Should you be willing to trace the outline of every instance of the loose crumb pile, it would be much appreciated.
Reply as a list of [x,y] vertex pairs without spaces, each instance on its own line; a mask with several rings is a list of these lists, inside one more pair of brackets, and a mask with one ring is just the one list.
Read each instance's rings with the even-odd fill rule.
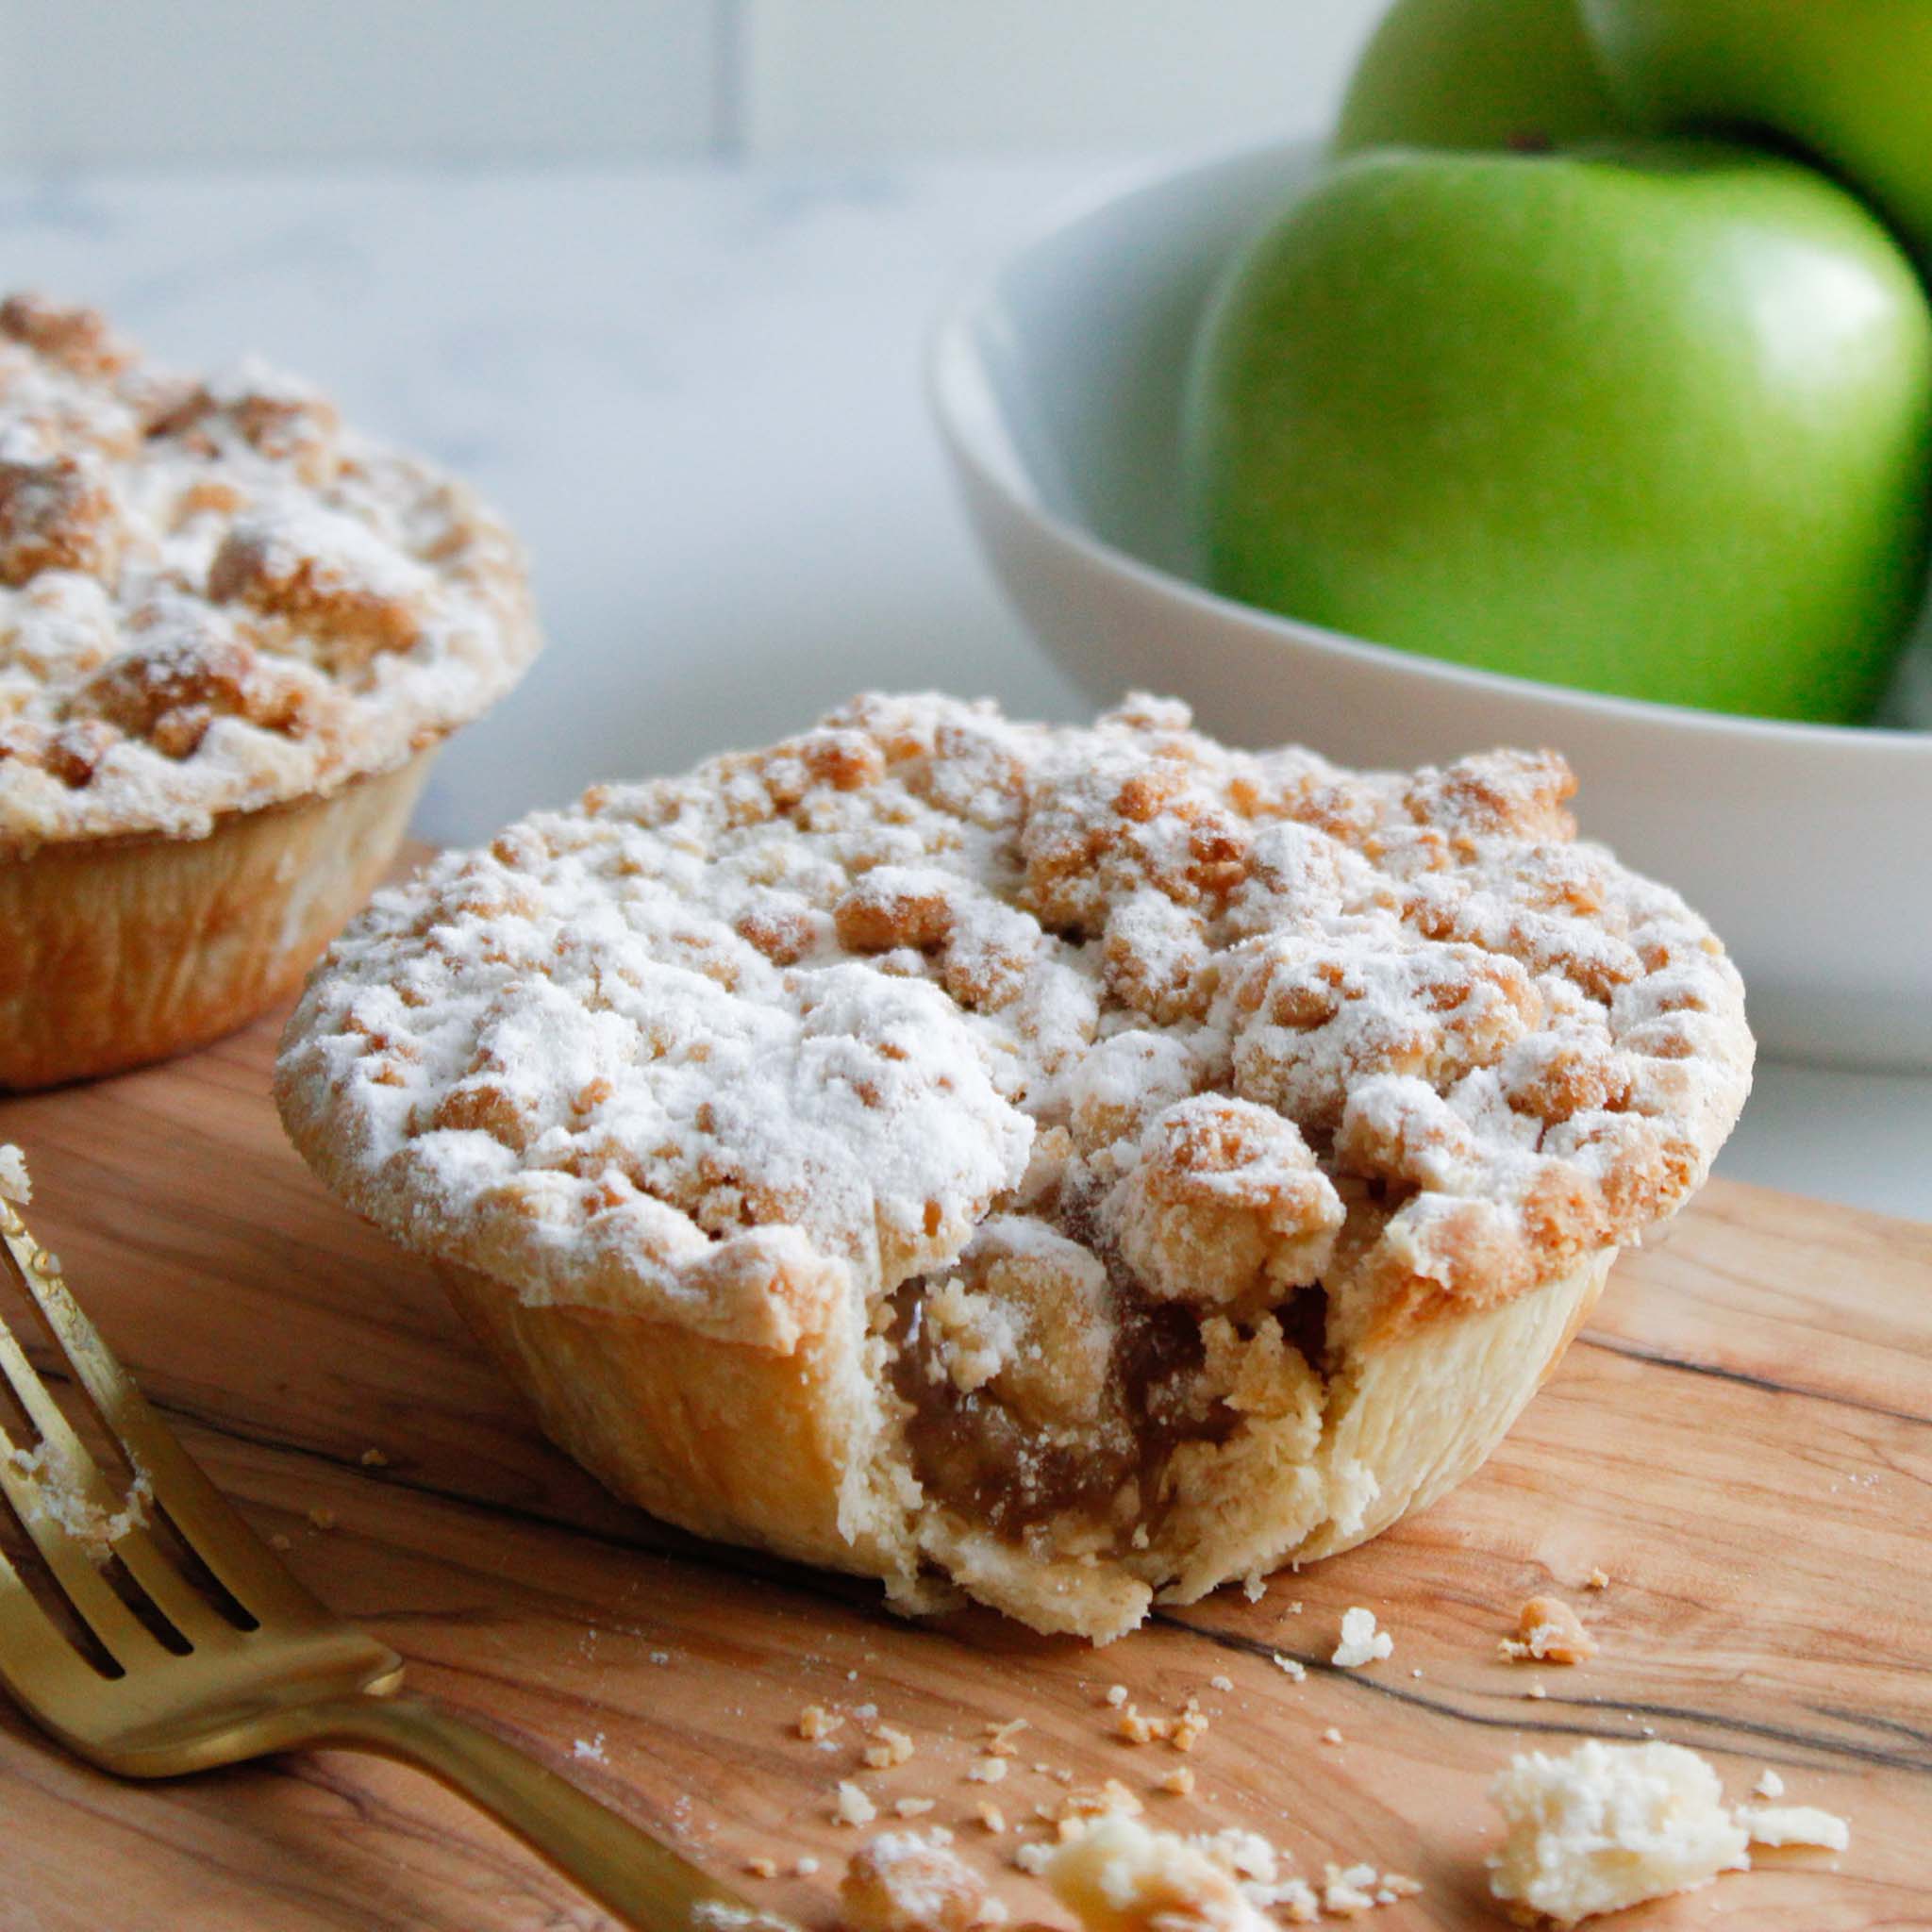
[[[983,1796],[971,1801],[964,1817],[986,1838],[1017,1839],[1010,1863],[1043,1879],[1080,1914],[1084,1932],[1259,1932],[1273,1924],[1342,1920],[1412,1895],[1422,1888],[1404,1874],[1378,1872],[1368,1863],[1328,1864],[1319,1879],[1295,1874],[1290,1854],[1250,1830],[1227,1828],[1190,1836],[1142,1825],[1143,1795],[1119,1777],[1075,1786],[1072,1772],[1041,1759],[1029,1770],[1065,1788],[1017,1808]],[[998,1907],[979,1917],[988,1898],[984,1884],[958,1855],[950,1831],[940,1824],[911,1831],[890,1829],[870,1841],[855,1856],[840,1896],[848,1932],[958,1932],[960,1927],[997,1924]],[[1197,1698],[1189,1697],[1172,1716],[1141,1719],[1124,1686],[1108,1687],[1102,1707],[1113,1719],[1106,1734],[1120,1742],[1163,1741],[1183,1750],[1207,1727]],[[901,1820],[924,1818],[937,1807],[936,1798],[924,1794],[882,1798],[843,1777],[834,1787],[833,1821],[856,1829],[877,1821],[883,1807]],[[970,1784],[1004,1783],[1018,1762],[1024,1718],[985,1721],[964,1776]],[[793,1725],[800,1740],[825,1749],[848,1714],[816,1703],[803,1707]],[[1147,1799],[1193,1800],[1200,1789],[1192,1765],[1170,1767],[1144,1788]],[[1128,1887],[1135,1898],[1092,1910],[1078,1905],[1080,1872],[1111,1873],[1095,1882]],[[851,1712],[871,1739],[907,1737],[908,1748],[893,1757],[894,1766],[917,1757],[908,1734],[882,1720],[874,1705],[858,1705]],[[1222,1674],[1209,1687],[1232,1690],[1233,1680]],[[1130,1715],[1138,1720],[1132,1735],[1119,1727]]]
[[1325,1918],[1348,1918],[1419,1892],[1415,1880],[1364,1864],[1327,1867],[1321,1887],[1284,1870],[1286,1856],[1257,1834],[1237,1829],[1186,1837],[1147,1827],[1122,1812],[1108,1812],[1071,1835],[1041,1863],[1039,1872],[1058,1898],[1074,1911],[1086,1932],[1270,1932],[1273,1916],[1295,1924]]

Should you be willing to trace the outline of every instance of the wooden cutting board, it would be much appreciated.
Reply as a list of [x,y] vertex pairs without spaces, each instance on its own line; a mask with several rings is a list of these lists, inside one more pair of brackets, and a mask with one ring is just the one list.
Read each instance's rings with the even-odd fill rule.
[[[1853,1823],[1847,1855],[1765,1854],[1757,1870],[1614,1924],[1801,1932],[1932,1924],[1932,1229],[1735,1186],[1714,1185],[1652,1250],[1621,1262],[1596,1319],[1485,1472],[1417,1522],[1249,1601],[1232,1590],[1099,1653],[970,1612],[918,1625],[894,1619],[871,1588],[693,1541],[618,1505],[544,1443],[446,1307],[431,1276],[330,1200],[286,1146],[267,1094],[275,1026],[267,1024],[186,1061],[95,1087],[0,1103],[0,1135],[28,1148],[41,1192],[32,1217],[84,1303],[209,1470],[323,1597],[407,1655],[415,1685],[489,1719],[724,1874],[769,1856],[785,1875],[746,1889],[811,1926],[831,1923],[836,1877],[858,1835],[832,1823],[834,1782],[852,1775],[880,1802],[924,1797],[1025,1916],[1060,1917],[974,1811],[989,1796],[1017,1824],[1076,1783],[1119,1777],[1174,1826],[1247,1825],[1293,1852],[1304,1874],[1359,1859],[1418,1876],[1425,1892],[1368,1920],[1380,1932],[1502,1924],[1487,1902],[1481,1857],[1494,1837],[1484,1787],[1513,1750],[1657,1735],[1708,1753],[1737,1798],[1774,1765],[1794,1802],[1825,1805]],[[7,1930],[603,1927],[609,1922],[498,1831],[409,1771],[345,1755],[314,1755],[156,1788],[117,1784],[62,1757],[0,1702],[1,1926]],[[1574,1671],[1503,1664],[1495,1650],[1524,1596],[1554,1589],[1582,1608],[1603,1648]],[[1121,1683],[1144,1710],[1199,1696],[1212,1726],[1190,1757],[1115,1738],[1106,1691]],[[795,1735],[807,1705],[872,1707],[916,1740],[910,1762],[858,1772],[859,1719],[820,1749]],[[1352,1673],[1326,1664],[1348,1605],[1369,1605],[1396,1639],[1392,1660]],[[986,1722],[1028,1720],[1013,1772],[996,1789],[963,1777]],[[1152,1790],[1184,1762],[1198,1777],[1191,1799]],[[1276,1651],[1307,1666],[1299,1684],[1271,1661]]]

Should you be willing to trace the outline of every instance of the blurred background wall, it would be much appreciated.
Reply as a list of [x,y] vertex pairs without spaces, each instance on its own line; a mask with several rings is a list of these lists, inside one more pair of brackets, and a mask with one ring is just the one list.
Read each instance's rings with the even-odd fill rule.
[[0,164],[147,167],[439,161],[459,164],[718,158],[1125,150],[1198,144],[1323,128],[1381,0],[0,0]]

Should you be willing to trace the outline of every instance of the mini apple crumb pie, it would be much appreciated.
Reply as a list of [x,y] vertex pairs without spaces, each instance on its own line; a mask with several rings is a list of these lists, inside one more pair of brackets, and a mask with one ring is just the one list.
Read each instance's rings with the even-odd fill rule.
[[1408,774],[1347,773],[1299,748],[1248,755],[1193,734],[1182,706],[1141,697],[1089,729],[1048,729],[944,697],[871,695],[772,750],[716,758],[685,778],[599,788],[378,897],[315,973],[283,1042],[278,1100],[297,1147],[343,1199],[439,1264],[458,1303],[567,1447],[616,1490],[691,1529],[879,1576],[910,1607],[962,1591],[1041,1629],[1111,1639],[1167,1601],[1355,1544],[1442,1492],[1486,1457],[1583,1321],[1617,1251],[1696,1188],[1746,1096],[1753,1051],[1737,972],[1681,899],[1574,840],[1561,759],[1505,751]]
[[239,1024],[292,988],[389,863],[437,743],[511,686],[538,645],[518,549],[506,528],[450,478],[346,430],[322,396],[255,363],[200,381],[149,364],[95,312],[17,295],[0,305],[0,1088],[38,1086],[130,1066],[199,1043]]

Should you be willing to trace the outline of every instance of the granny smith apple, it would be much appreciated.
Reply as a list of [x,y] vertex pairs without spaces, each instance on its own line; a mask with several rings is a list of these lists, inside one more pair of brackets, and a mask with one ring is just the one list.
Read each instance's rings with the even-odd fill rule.
[[1367,639],[1499,671],[1653,700],[1786,718],[1853,721],[1869,713],[1919,601],[1925,569],[1932,479],[1932,315],[1908,260],[1860,202],[1808,167],[1755,151],[1699,142],[1628,142],[1551,156],[1380,150],[1327,169],[1238,258],[1207,308],[1189,375],[1184,437],[1188,491],[1208,582],[1232,596]]
[[1339,155],[1384,145],[1469,148],[1547,145],[1593,135],[1629,131],[1628,118],[1614,105],[1594,67],[1574,0],[1396,0],[1373,35],[1350,81],[1333,143]]
[[1582,0],[1583,16],[1610,89],[1641,126],[1719,125],[1769,131],[1812,152],[1888,214],[1924,261],[1932,260],[1932,0]]

